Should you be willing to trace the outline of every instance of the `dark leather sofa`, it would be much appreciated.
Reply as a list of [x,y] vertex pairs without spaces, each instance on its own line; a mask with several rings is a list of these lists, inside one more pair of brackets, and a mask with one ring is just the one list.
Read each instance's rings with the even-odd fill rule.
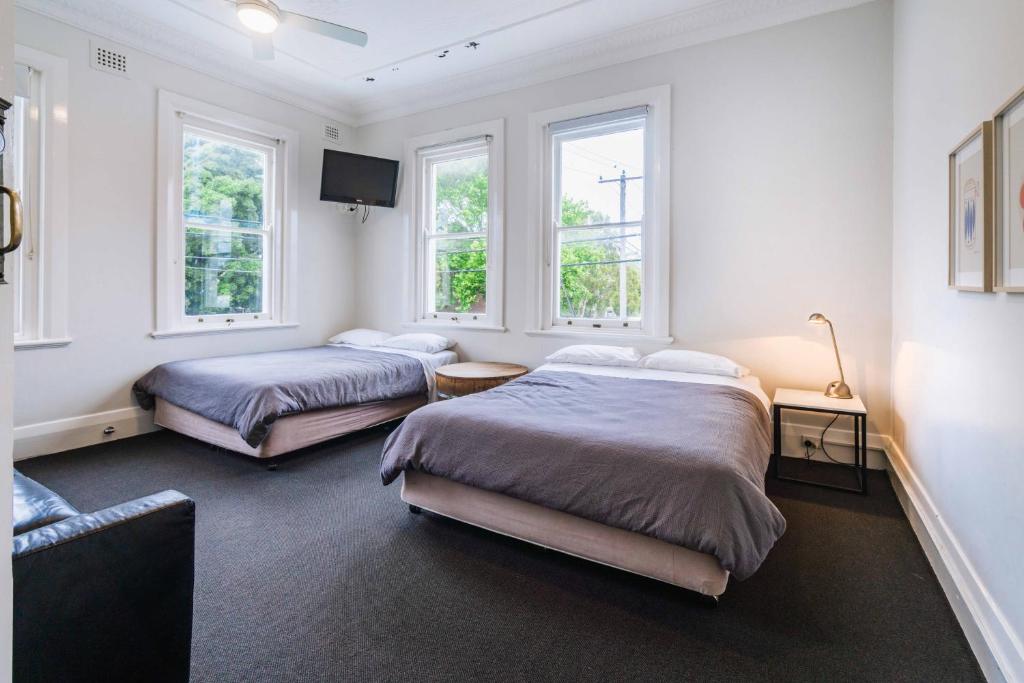
[[14,533],[12,562],[14,591],[13,680],[21,683],[34,681],[61,682],[90,681],[188,681],[192,625],[195,511],[194,501],[175,491],[166,491],[84,515],[51,490],[14,471]]

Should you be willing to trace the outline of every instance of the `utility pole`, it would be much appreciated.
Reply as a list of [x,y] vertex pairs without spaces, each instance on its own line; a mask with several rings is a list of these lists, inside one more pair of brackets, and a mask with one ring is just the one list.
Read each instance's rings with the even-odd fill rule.
[[598,184],[613,183],[619,183],[619,197],[620,213],[619,222],[623,224],[626,220],[626,190],[628,181],[639,180],[644,176],[626,176],[626,172],[623,168],[620,177],[611,179],[603,179],[603,177],[599,177]]
[[[627,176],[624,168],[618,178],[608,179],[599,178],[598,184],[613,183],[619,183],[619,223],[626,223],[626,190],[628,181],[639,180],[644,176]],[[627,316],[628,297],[627,292],[627,274],[626,265],[623,261],[623,249],[620,245],[619,284],[619,317],[624,320]]]

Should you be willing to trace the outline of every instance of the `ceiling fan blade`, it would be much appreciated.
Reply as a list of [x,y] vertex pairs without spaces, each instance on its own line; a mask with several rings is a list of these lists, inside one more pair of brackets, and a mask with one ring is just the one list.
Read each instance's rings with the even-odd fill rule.
[[253,53],[254,59],[261,60],[273,60],[275,57],[275,51],[273,41],[270,34],[255,34],[252,39]]
[[365,32],[292,12],[280,11],[280,19],[282,23],[355,45],[363,48],[367,43],[368,37]]

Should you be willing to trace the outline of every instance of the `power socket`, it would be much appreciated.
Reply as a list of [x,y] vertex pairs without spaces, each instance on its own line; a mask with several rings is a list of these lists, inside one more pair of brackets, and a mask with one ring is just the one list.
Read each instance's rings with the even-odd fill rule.
[[810,438],[805,438],[803,441],[803,447],[806,449],[811,449],[815,452],[818,448],[818,443],[815,441]]

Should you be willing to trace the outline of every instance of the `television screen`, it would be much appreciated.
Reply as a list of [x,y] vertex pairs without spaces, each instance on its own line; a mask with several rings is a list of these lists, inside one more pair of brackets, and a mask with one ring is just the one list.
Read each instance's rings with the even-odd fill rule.
[[320,200],[372,206],[394,207],[399,161],[373,157],[325,149],[323,160]]

